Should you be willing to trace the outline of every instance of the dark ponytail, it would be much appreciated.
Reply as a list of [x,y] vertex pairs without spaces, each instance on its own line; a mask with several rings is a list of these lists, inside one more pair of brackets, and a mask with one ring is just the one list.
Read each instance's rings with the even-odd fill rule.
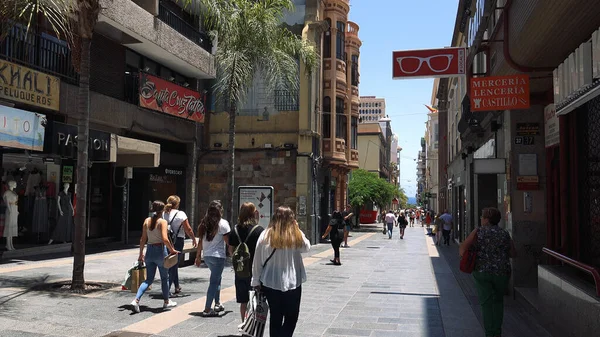
[[158,219],[162,218],[162,214],[164,210],[165,206],[165,204],[161,201],[157,200],[152,203],[151,211],[155,213],[152,216],[150,226],[150,230],[154,230],[156,226]]

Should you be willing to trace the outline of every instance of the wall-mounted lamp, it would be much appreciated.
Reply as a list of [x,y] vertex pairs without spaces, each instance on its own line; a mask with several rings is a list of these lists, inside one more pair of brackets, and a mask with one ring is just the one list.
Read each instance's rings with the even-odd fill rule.
[[190,84],[186,82],[182,85],[187,88],[188,86],[189,88]]
[[254,146],[255,144],[255,138],[252,138],[251,141],[251,145]]
[[216,148],[221,148],[222,147],[222,143],[215,143],[212,145]]
[[174,81],[175,79],[172,75],[170,78],[169,76],[169,81]]
[[145,72],[147,72],[151,69],[148,67],[147,67],[143,68],[144,73]]

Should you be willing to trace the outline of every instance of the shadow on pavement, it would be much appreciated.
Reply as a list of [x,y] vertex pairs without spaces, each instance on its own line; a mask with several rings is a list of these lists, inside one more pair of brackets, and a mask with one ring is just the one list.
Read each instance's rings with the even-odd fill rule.
[[[152,308],[144,305],[140,305],[140,312],[151,312],[155,314],[159,314],[167,311],[170,309],[165,309],[161,306],[156,308]],[[128,304],[127,304],[116,307],[121,310],[118,311],[131,311],[130,315],[134,315],[138,314],[134,312],[132,306]]]
[[188,314],[191,316],[206,318],[210,318],[208,319],[215,318],[222,318],[231,313],[234,311],[228,310],[225,311],[221,313],[218,313],[218,315],[209,317],[205,317],[202,312],[192,312]]

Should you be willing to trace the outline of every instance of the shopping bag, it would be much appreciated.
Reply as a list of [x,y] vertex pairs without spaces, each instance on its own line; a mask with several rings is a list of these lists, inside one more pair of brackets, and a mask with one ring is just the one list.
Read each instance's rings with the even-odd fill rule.
[[138,265],[138,266],[134,268],[131,272],[131,284],[130,291],[134,293],[137,293],[139,287],[146,279],[146,267],[143,265]]
[[[134,270],[142,268],[143,266],[142,262],[138,261],[137,261],[133,263],[132,267],[127,270],[126,276],[124,281],[122,284],[122,290],[128,290],[132,289],[132,274]],[[137,292],[137,287],[136,290]]]
[[247,313],[245,321],[241,324],[240,331],[244,336],[255,337],[263,337],[266,326],[266,322],[269,308],[266,300],[266,296],[262,293],[254,291],[250,291],[250,300],[247,307]]

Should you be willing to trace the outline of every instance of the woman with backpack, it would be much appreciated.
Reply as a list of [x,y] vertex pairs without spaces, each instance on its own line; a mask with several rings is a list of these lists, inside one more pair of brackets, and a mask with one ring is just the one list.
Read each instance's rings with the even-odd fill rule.
[[[171,241],[177,251],[183,251],[186,233],[193,241],[193,248],[197,247],[197,243],[196,238],[188,220],[186,213],[179,210],[180,201],[180,197],[176,195],[172,195],[168,197],[162,218],[167,221],[171,237]],[[181,288],[179,282],[178,267],[179,269],[179,259],[177,264],[170,268],[169,269],[169,291],[174,283],[175,288],[173,294],[173,295],[177,295],[181,293]]]
[[252,267],[257,242],[260,235],[264,230],[258,223],[258,212],[254,204],[250,202],[245,202],[240,209],[238,219],[238,223],[234,228],[233,234],[229,238],[229,248],[235,273],[236,302],[240,304],[240,312],[242,321],[245,320],[247,305],[250,299],[249,294],[251,289]]
[[260,236],[257,245],[253,265],[251,285],[265,294],[270,308],[270,337],[292,337],[299,317],[301,297],[301,286],[306,280],[306,273],[301,253],[309,251],[311,246],[309,241],[300,229],[293,212],[289,207],[281,206],[273,213],[269,226]]
[[[200,224],[198,229],[200,241],[197,248],[197,255],[195,261],[195,265],[199,267],[201,263],[203,253],[205,262],[211,272],[206,299],[205,310],[200,314],[204,317],[213,317],[218,316],[218,313],[225,310],[220,301],[220,296],[222,276],[226,258],[226,245],[229,240],[230,227],[228,221],[222,218],[223,207],[220,201],[215,200],[210,203],[206,213]],[[211,309],[213,299],[215,304],[213,309]]]
[[331,244],[334,251],[334,259],[330,260],[333,264],[339,266],[341,265],[340,258],[340,246],[344,238],[344,232],[343,228],[344,224],[344,219],[342,214],[338,211],[334,211],[332,217],[328,226],[325,232],[321,238],[324,239],[331,234]]

